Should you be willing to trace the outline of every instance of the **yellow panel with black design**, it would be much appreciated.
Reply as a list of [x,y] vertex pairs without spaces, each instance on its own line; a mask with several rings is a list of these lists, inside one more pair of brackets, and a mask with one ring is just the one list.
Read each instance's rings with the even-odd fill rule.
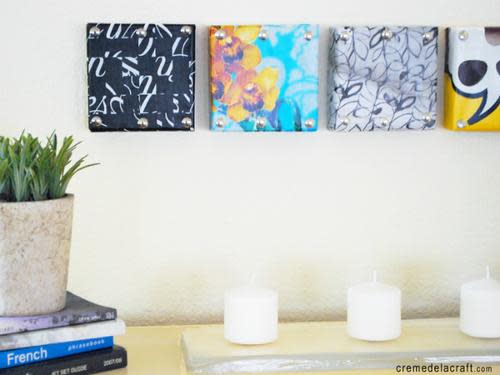
[[447,28],[447,47],[445,85],[445,117],[444,121],[445,127],[452,130],[473,131],[500,131],[500,27],[463,27],[465,28]]

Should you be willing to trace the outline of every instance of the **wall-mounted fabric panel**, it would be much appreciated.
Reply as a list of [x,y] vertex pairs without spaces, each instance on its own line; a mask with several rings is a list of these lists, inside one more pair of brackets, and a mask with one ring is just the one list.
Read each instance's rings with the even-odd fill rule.
[[447,28],[447,49],[445,83],[445,126],[453,130],[476,131],[500,131],[500,28],[469,27],[461,28]]
[[437,84],[437,43],[438,29],[434,27],[386,27],[343,26],[332,28],[329,55],[329,83],[328,94],[330,109],[329,129],[337,131],[412,130],[431,129],[435,127],[436,119]]
[[88,81],[88,122],[91,131],[156,130],[194,130],[195,48],[195,25],[139,24],[102,24],[92,23],[87,25]]
[[316,131],[318,120],[318,49],[319,29],[318,25],[266,25],[236,26],[211,26],[209,35],[210,51],[211,97],[212,101],[211,116],[211,130],[218,131]]

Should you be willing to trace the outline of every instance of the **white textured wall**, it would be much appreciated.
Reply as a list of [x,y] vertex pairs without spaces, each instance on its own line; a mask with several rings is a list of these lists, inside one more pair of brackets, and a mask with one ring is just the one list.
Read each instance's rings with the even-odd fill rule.
[[[372,269],[377,267],[381,278],[403,288],[406,317],[440,316],[457,314],[459,284],[480,275],[488,262],[500,279],[500,133],[462,134],[445,131],[362,134],[339,134],[326,131],[326,69],[327,25],[335,23],[368,24],[494,25],[499,23],[500,4],[499,0],[343,1],[309,0],[305,1],[233,0],[21,1],[3,2],[0,8],[0,134],[16,135],[24,128],[40,136],[55,130],[84,141],[82,149],[103,165],[80,174],[70,187],[77,196],[70,276],[70,289],[103,304],[115,305],[130,324],[197,322],[221,320],[223,290],[255,275],[256,280],[279,289],[282,318],[289,320],[338,319],[345,316],[345,287],[364,280]],[[321,130],[315,134],[213,134],[208,129],[206,25],[214,23],[290,23],[309,22],[322,24],[320,98]],[[128,133],[90,134],[86,126],[85,23],[93,21],[197,23],[197,130],[193,133]]]

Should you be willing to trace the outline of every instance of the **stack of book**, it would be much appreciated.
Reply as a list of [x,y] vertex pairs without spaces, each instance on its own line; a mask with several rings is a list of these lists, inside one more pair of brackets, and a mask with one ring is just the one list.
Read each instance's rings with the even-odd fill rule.
[[97,305],[68,292],[66,306],[64,310],[51,314],[38,316],[6,317],[0,317],[0,375],[41,375],[92,374],[127,367],[127,354],[125,349],[114,345],[114,337],[125,333],[125,325],[123,321],[118,319],[116,309]]

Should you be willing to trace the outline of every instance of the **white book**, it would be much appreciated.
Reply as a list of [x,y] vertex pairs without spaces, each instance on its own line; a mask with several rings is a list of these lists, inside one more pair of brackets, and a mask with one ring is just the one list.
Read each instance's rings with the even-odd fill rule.
[[0,336],[0,350],[6,350],[64,342],[104,337],[124,335],[126,328],[125,323],[121,320],[108,321],[57,328]]

